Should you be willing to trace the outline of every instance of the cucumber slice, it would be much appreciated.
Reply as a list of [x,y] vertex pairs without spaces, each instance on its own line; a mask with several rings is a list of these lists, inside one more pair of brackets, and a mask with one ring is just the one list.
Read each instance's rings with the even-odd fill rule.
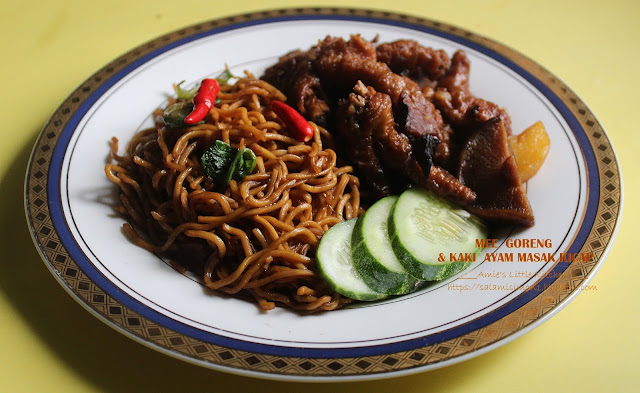
[[398,197],[393,195],[380,200],[370,207],[363,216],[359,218],[355,225],[352,236],[352,256],[355,269],[369,287],[377,292],[393,295],[408,293],[416,287],[417,280],[408,274],[393,252],[387,229],[387,225],[390,213]]
[[353,229],[356,223],[356,219],[352,219],[335,225],[323,235],[318,247],[316,255],[318,268],[321,275],[336,292],[353,299],[366,301],[382,299],[387,295],[374,291],[368,287],[356,271],[354,267],[351,255],[351,241]]
[[476,247],[476,239],[487,239],[487,230],[483,223],[475,216],[426,190],[416,189],[409,189],[399,197],[390,214],[388,228],[393,250],[396,255],[409,274],[419,279],[432,281],[440,280],[465,268],[464,263],[457,262],[451,263],[451,255],[477,255],[481,248]]
[[[444,274],[440,280],[443,280],[450,277],[463,271],[470,266],[472,262],[457,262],[453,263],[449,263],[447,269]],[[482,249],[478,249],[478,253],[480,250]]]

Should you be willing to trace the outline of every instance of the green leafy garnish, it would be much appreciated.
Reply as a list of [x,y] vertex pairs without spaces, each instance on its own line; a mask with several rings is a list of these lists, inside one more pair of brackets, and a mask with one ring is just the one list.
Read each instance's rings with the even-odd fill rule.
[[235,78],[235,77],[230,71],[227,65],[225,65],[225,70],[215,78],[220,84],[227,84],[231,78]]
[[246,176],[250,174],[254,170],[256,163],[256,157],[252,150],[248,149],[242,149],[237,152],[227,172],[224,185],[228,184],[231,179],[236,179],[234,180],[240,181]]
[[184,89],[180,86],[185,82],[184,80],[177,84],[175,88],[177,96],[178,99],[186,101],[191,99],[197,94],[199,87],[200,86],[196,86],[190,89]]
[[256,157],[252,150],[247,148],[239,150],[218,139],[201,157],[202,166],[205,174],[214,180],[219,188],[226,188],[229,182],[233,179],[240,181],[245,177],[254,171],[256,164]]
[[179,128],[185,126],[184,121],[187,116],[193,111],[193,103],[187,102],[178,102],[168,107],[164,110],[163,117],[164,122],[167,126]]
[[184,80],[177,84],[175,88],[177,96],[178,99],[186,101],[192,99],[197,93],[199,88],[198,86],[194,87],[191,89],[184,89],[180,86],[185,82]]
[[215,180],[225,177],[229,168],[231,165],[237,153],[237,149],[232,148],[230,145],[220,140],[217,140],[214,145],[210,146],[208,150],[202,155],[201,160],[204,171],[206,175]]
[[236,160],[238,160],[235,172],[234,179],[239,181],[253,172],[256,166],[256,157],[254,153],[251,149],[246,148],[240,150],[236,156]]

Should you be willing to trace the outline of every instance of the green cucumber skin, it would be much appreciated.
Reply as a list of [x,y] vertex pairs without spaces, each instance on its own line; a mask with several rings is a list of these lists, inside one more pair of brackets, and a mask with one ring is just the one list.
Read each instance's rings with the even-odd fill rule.
[[[333,240],[340,240],[338,239],[332,239],[333,236],[326,236],[326,234],[321,239],[317,251],[317,266],[319,273],[332,289],[344,296],[348,297],[355,300],[368,301],[380,300],[388,296],[382,293],[377,293],[373,290],[369,293],[359,292],[357,293],[342,286],[336,283],[335,278],[325,269],[324,262],[324,258],[319,255],[325,247],[329,247],[330,249],[339,248],[341,245],[329,244]],[[343,222],[335,225],[349,225],[349,222]],[[346,240],[350,243],[351,237],[350,233]],[[348,249],[352,248],[349,245]]]
[[364,220],[362,216],[356,223],[353,231],[352,244],[352,256],[355,268],[365,282],[372,290],[390,295],[396,295],[408,293],[414,288],[416,283],[414,278],[408,275],[392,271],[374,260],[373,254],[362,239],[361,232]]
[[390,216],[389,214],[388,228],[394,253],[403,266],[409,274],[419,280],[432,281],[441,280],[446,273],[448,264],[444,263],[431,265],[427,265],[422,263],[413,257],[413,256],[404,246],[397,235],[396,236],[397,230],[395,220],[393,219],[395,211],[397,207],[397,202],[392,209]]
[[410,275],[420,280],[429,281],[433,281],[440,280],[444,275],[447,269],[448,264],[434,265],[429,265],[423,264],[418,261],[404,248],[402,244],[397,238],[392,238],[392,245],[398,259],[403,265]]
[[[450,263],[446,273],[443,279],[448,278],[456,274],[458,274],[467,269],[473,262],[458,262]],[[474,252],[476,256],[476,260],[478,260],[477,257],[481,254],[484,249],[483,247],[478,247],[475,252]]]
[[455,262],[449,264],[445,273],[442,279],[445,279],[457,274],[461,272],[467,268],[471,265],[471,262]]

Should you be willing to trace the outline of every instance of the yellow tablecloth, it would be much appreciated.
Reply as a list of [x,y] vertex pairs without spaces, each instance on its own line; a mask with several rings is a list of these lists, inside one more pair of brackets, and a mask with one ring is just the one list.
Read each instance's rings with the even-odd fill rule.
[[[632,198],[627,200],[618,239],[602,269],[592,282],[596,290],[584,291],[565,309],[535,330],[487,354],[447,368],[389,380],[328,385],[275,382],[230,375],[187,364],[144,347],[103,324],[70,298],[47,271],[30,239],[23,213],[23,179],[30,150],[43,124],[56,108],[79,84],[106,63],[134,47],[167,32],[204,20],[269,8],[318,5],[313,1],[137,1],[133,0],[25,2],[2,0],[0,4],[0,93],[3,99],[0,108],[0,199],[0,391],[5,392],[166,392],[321,392],[428,392],[569,391],[574,392],[635,391],[640,361],[640,352],[637,279],[640,275],[635,236],[640,213]],[[626,196],[638,194],[640,155],[637,125],[640,51],[639,2],[633,0],[441,1],[351,1],[324,1],[321,5],[366,7],[416,15],[463,27],[519,50],[547,68],[574,89],[598,117],[614,143],[624,175]]]

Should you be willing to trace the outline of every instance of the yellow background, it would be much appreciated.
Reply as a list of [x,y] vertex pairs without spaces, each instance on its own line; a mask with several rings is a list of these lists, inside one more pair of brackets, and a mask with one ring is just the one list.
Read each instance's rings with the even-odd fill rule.
[[640,215],[633,198],[638,192],[640,154],[638,138],[640,39],[640,1],[493,0],[489,1],[324,1],[321,5],[366,7],[422,16],[463,27],[517,49],[559,76],[589,105],[613,141],[624,174],[626,201],[624,216],[616,244],[592,283],[598,290],[584,291],[568,306],[537,329],[489,353],[457,365],[415,375],[378,381],[325,385],[276,382],[224,374],[181,362],[142,346],[103,324],[70,298],[47,271],[29,237],[23,211],[23,179],[30,150],[42,126],[67,95],[103,65],[136,46],[172,30],[209,19],[268,8],[319,5],[311,1],[153,1],[117,0],[96,2],[77,0],[38,2],[0,0],[0,135],[0,384],[0,392],[280,392],[404,392],[445,391],[449,392],[550,391],[588,392],[636,390],[640,361],[638,295],[639,268],[637,223]]

